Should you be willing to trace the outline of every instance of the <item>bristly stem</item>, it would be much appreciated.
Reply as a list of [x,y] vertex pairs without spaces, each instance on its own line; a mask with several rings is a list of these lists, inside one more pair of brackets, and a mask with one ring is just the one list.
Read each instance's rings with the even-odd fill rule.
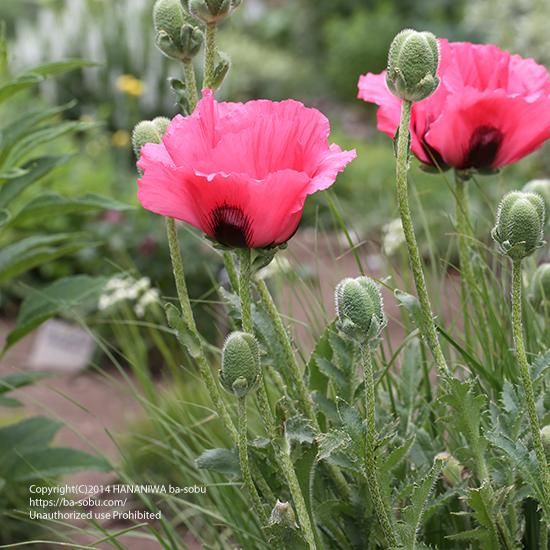
[[541,435],[539,422],[537,417],[535,395],[529,369],[529,365],[524,341],[522,317],[522,273],[521,260],[514,260],[513,264],[512,277],[512,315],[513,335],[521,382],[525,393],[525,401],[530,428],[532,440],[539,468],[545,502],[541,503],[545,520],[542,523],[541,528],[545,529],[550,521],[550,470],[546,457]]
[[238,399],[238,419],[239,433],[238,442],[240,465],[241,473],[243,481],[252,502],[251,503],[259,515],[263,525],[267,525],[267,516],[251,475],[248,454],[247,424],[246,397],[242,397]]
[[409,161],[410,122],[412,103],[403,99],[398,137],[396,171],[397,196],[399,209],[407,245],[408,252],[421,309],[421,323],[420,330],[434,357],[440,377],[447,378],[450,374],[447,364],[440,345],[433,317],[431,304],[427,291],[422,262],[417,243],[409,204],[407,176]]
[[244,332],[254,335],[254,330],[251,312],[251,300],[250,291],[252,270],[251,259],[251,249],[244,249],[240,251],[240,265],[239,288],[239,293],[241,305],[242,328]]
[[200,345],[199,354],[197,360],[200,372],[216,411],[220,417],[226,429],[231,434],[233,441],[237,442],[238,436],[237,431],[223,400],[219,389],[205,354],[200,335],[197,329],[188,293],[185,277],[184,267],[178,240],[176,224],[175,220],[171,218],[165,218],[171,259],[178,297],[181,309],[182,316],[187,327],[193,333]]
[[193,111],[198,102],[198,94],[197,85],[194,66],[192,60],[184,60],[183,65],[186,86],[188,91],[188,95],[190,106],[191,111]]
[[212,89],[214,82],[214,77],[217,49],[216,41],[217,35],[217,27],[215,23],[209,23],[206,27],[205,50],[204,73],[203,87]]
[[373,367],[371,354],[367,345],[361,345],[361,358],[364,371],[366,406],[366,437],[365,468],[368,487],[375,513],[381,528],[384,534],[388,548],[397,548],[397,539],[391,517],[381,492],[378,479],[376,452],[377,434],[375,422],[375,389]]

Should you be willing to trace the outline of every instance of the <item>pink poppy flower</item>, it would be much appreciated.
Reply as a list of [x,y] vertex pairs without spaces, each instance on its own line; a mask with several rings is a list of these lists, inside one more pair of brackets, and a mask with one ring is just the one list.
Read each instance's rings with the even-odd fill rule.
[[339,173],[356,157],[355,151],[342,151],[338,145],[328,146],[329,122],[320,112],[293,100],[278,102],[259,100],[246,103],[217,103],[210,90],[205,90],[202,98],[193,114],[186,117],[176,116],[169,126],[161,144],[146,144],[142,149],[138,166],[144,174],[139,181],[138,197],[143,207],[156,213],[183,221],[201,230],[215,241],[231,247],[258,248],[285,243],[297,230],[307,196],[331,186]]
[[[413,104],[411,119],[412,151],[422,163],[443,168],[451,167],[460,170],[492,171],[517,161],[539,148],[550,136],[550,76],[547,70],[533,61],[501,50],[495,46],[466,43],[454,43],[439,39],[441,58],[439,70],[440,86],[432,96]],[[393,138],[399,125],[401,101],[390,92],[385,83],[385,74],[369,74],[359,77],[359,98],[378,105],[378,129]]]

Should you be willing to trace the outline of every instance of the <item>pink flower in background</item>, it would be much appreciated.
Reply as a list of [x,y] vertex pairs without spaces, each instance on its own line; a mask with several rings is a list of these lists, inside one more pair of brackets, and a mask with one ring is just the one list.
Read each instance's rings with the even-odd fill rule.
[[293,100],[278,102],[259,100],[246,103],[216,103],[210,90],[206,90],[193,114],[187,117],[177,116],[171,122],[161,144],[148,144],[143,147],[138,165],[144,174],[139,181],[138,197],[143,207],[156,213],[183,221],[201,230],[213,239],[227,246],[250,248],[265,247],[284,243],[294,234],[300,221],[306,197],[333,184],[337,175],[356,156],[355,151],[343,151],[336,145],[328,146],[329,122],[320,112]]
[[[517,161],[539,148],[550,136],[550,76],[547,70],[533,61],[501,50],[495,46],[466,43],[454,43],[439,39],[441,58],[438,74],[441,82],[436,92],[426,99],[413,104],[411,121],[412,151],[419,160],[425,164],[458,169],[494,170]],[[385,74],[368,73],[359,79],[359,98],[378,105],[378,129],[393,138],[399,125],[401,101],[390,93],[385,82]]]

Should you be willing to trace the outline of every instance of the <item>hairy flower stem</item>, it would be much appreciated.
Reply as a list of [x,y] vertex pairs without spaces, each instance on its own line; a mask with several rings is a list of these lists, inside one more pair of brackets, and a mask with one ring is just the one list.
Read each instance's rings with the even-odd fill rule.
[[190,105],[191,111],[193,111],[198,101],[198,97],[197,84],[196,80],[195,71],[192,60],[185,60],[183,63],[183,67],[185,79],[186,86],[188,91],[188,97]]
[[410,118],[412,105],[411,101],[403,100],[398,137],[397,150],[396,177],[398,204],[411,265],[421,309],[421,322],[420,331],[431,351],[436,363],[439,374],[442,378],[447,378],[450,374],[447,364],[440,345],[432,313],[430,300],[427,291],[421,258],[416,240],[412,218],[409,205],[407,176],[409,161]]
[[[316,548],[315,538],[308,510],[291,459],[287,442],[281,443],[276,433],[275,422],[268,399],[265,387],[265,380],[262,372],[262,378],[257,393],[258,407],[266,428],[268,436],[271,440],[282,471],[288,483],[300,525],[309,548]],[[245,249],[240,252],[239,292],[241,304],[242,327],[244,331],[254,335],[254,330],[251,312],[251,299],[250,295],[252,270],[250,249]]]
[[384,534],[388,548],[395,548],[398,544],[396,535],[393,524],[390,518],[390,513],[382,496],[378,480],[376,453],[376,449],[377,435],[375,421],[375,389],[372,359],[370,351],[366,345],[361,345],[361,358],[363,366],[366,392],[366,442],[365,465],[367,482],[374,510],[381,528]]
[[175,220],[171,218],[166,218],[167,234],[174,277],[181,310],[184,321],[189,330],[192,331],[197,340],[200,344],[199,354],[197,360],[200,372],[202,376],[213,404],[218,415],[221,418],[226,430],[230,433],[234,442],[238,441],[238,436],[237,431],[224,403],[217,384],[205,354],[201,338],[198,332],[188,294],[182,258],[178,240]]
[[541,528],[545,529],[550,520],[550,469],[546,457],[540,431],[540,427],[537,415],[534,390],[529,370],[529,365],[526,353],[524,340],[522,320],[522,275],[521,260],[515,260],[513,264],[512,279],[512,315],[513,335],[521,381],[524,391],[527,411],[533,444],[539,468],[545,502],[541,503],[545,520],[542,523]]
[[[312,400],[296,358],[289,335],[285,328],[267,285],[264,280],[257,280],[257,286],[261,301],[269,316],[272,322],[280,345],[283,351],[286,363],[289,369],[294,384],[298,392],[304,410],[317,433],[321,430],[315,412]],[[349,500],[351,500],[351,491],[345,478],[338,468],[330,463],[326,465],[338,489],[339,493]]]
[[251,476],[248,454],[247,431],[247,420],[246,397],[242,397],[238,399],[238,419],[239,433],[238,442],[240,465],[242,478],[252,504],[260,517],[262,525],[266,525],[268,520],[266,513]]
[[204,76],[203,87],[212,89],[214,84],[214,77],[217,49],[216,41],[217,35],[217,28],[216,23],[209,23],[206,27],[205,49]]

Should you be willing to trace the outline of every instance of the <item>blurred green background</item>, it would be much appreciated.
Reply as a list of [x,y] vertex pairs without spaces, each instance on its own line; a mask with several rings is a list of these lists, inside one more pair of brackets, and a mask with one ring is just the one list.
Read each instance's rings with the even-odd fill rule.
[[[548,62],[548,49],[544,44],[545,1],[524,2],[498,1],[461,0],[244,0],[242,7],[223,27],[220,34],[221,48],[232,57],[233,68],[220,93],[220,98],[240,101],[258,97],[277,99],[294,97],[321,109],[331,118],[334,141],[347,148],[356,147],[360,156],[339,178],[333,189],[343,215],[359,238],[380,242],[381,228],[396,216],[393,186],[393,154],[390,140],[376,131],[374,108],[355,98],[358,74],[383,70],[390,39],[403,27],[427,29],[453,40],[492,41],[515,52]],[[46,61],[78,57],[98,62],[98,67],[73,72],[55,81],[49,81],[21,100],[21,107],[63,103],[77,99],[65,116],[97,124],[93,128],[56,143],[53,147],[78,153],[72,162],[41,185],[67,194],[102,193],[137,206],[135,162],[130,147],[130,130],[139,120],[161,115],[172,116],[178,112],[166,78],[180,75],[180,67],[163,57],[154,46],[151,13],[154,0],[1,0],[0,17],[7,25],[11,71],[16,72]],[[134,267],[164,289],[171,284],[161,219],[138,208],[129,213],[106,213],[98,217],[66,216],[58,224],[76,224],[82,229],[107,238],[105,244],[35,270],[30,276],[44,282],[75,273],[112,273],[114,268]],[[439,249],[445,252],[452,227],[449,211],[450,191],[443,177],[424,174],[415,166],[412,177],[428,221],[427,228],[440,238]],[[531,177],[547,177],[541,155],[535,155],[497,176],[482,179],[476,191],[478,208],[484,208],[507,188],[520,186]],[[191,235],[187,244],[201,261],[194,262],[195,295],[207,294],[211,279],[219,267],[212,255]],[[303,224],[335,228],[324,194],[309,200]],[[3,294],[3,306],[10,302],[10,292]],[[28,227],[29,231],[40,231],[41,227]]]

